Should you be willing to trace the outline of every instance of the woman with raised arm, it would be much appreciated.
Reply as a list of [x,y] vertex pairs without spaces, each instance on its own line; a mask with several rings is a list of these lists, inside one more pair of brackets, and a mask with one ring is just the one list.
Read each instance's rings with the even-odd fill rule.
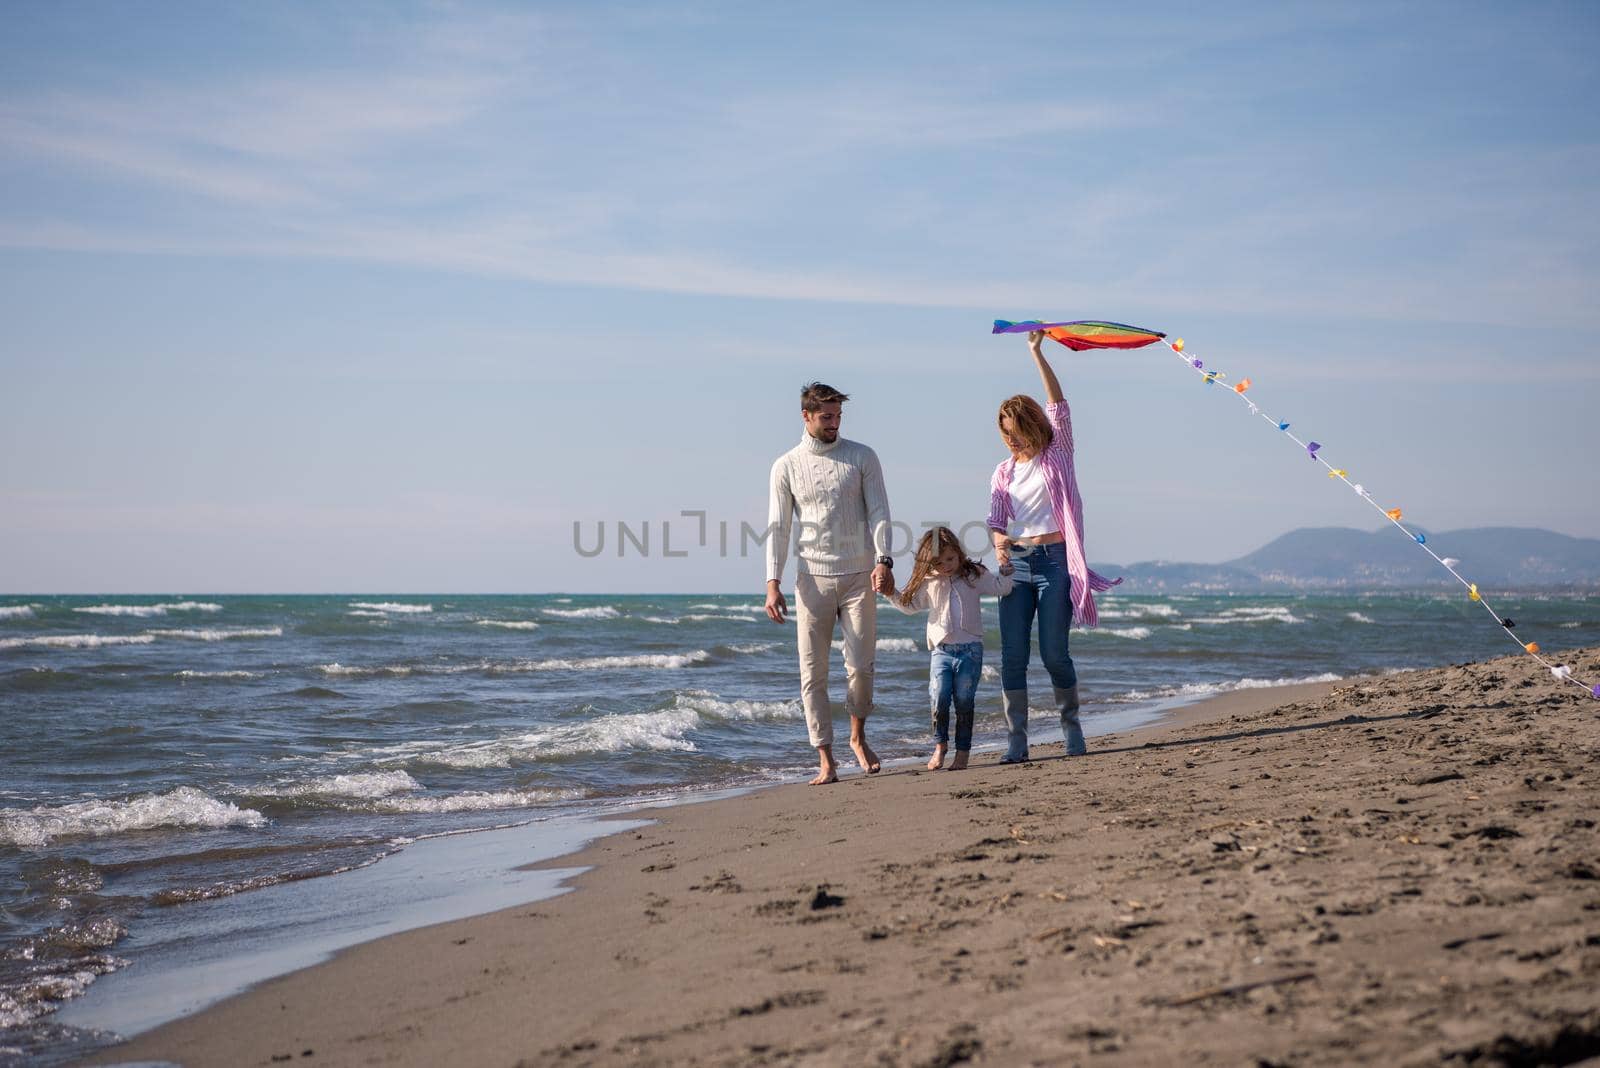
[[1017,763],[1028,759],[1028,711],[1027,672],[1034,621],[1037,617],[1040,658],[1052,681],[1054,701],[1069,756],[1087,753],[1080,720],[1076,670],[1068,650],[1068,633],[1074,619],[1088,627],[1098,623],[1093,594],[1117,584],[1089,570],[1084,546],[1083,511],[1075,474],[1070,411],[1055,373],[1041,351],[1043,331],[1028,334],[1028,344],[1046,390],[1047,406],[1022,393],[1003,401],[997,416],[1000,435],[1011,455],[993,473],[988,521],[999,566],[1015,566],[1013,590],[999,600],[1003,701],[1009,740],[1002,763]]

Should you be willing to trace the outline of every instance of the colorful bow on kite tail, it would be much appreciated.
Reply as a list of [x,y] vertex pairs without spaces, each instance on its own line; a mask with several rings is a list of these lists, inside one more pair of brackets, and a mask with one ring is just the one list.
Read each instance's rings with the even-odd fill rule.
[[1228,385],[1226,373],[1213,369],[1208,370],[1202,360],[1186,354],[1183,338],[1168,341],[1165,334],[1123,324],[1089,321],[1055,323],[995,321],[992,333],[1019,333],[1039,330],[1075,351],[1096,348],[1137,348],[1161,341],[1208,387],[1224,385],[1224,392],[1238,397],[1252,415],[1259,416],[1305,451],[1309,458],[1326,469],[1329,478],[1338,479],[1381,514],[1461,583],[1472,602],[1481,604],[1512,641],[1550,670],[1555,679],[1572,682],[1600,700],[1600,684],[1593,685],[1576,677],[1569,666],[1556,663],[1543,656],[1537,642],[1525,642],[1516,634],[1515,621],[1497,612],[1477,587],[1458,571],[1459,560],[1438,555],[1427,543],[1426,534],[1410,529],[1403,521],[1403,510],[1398,507],[1384,508],[1362,484],[1352,481],[1347,470],[1336,467],[1321,455],[1322,443],[1312,440],[1303,440],[1291,431],[1291,424],[1268,415],[1247,394],[1253,382],[1247,377]]

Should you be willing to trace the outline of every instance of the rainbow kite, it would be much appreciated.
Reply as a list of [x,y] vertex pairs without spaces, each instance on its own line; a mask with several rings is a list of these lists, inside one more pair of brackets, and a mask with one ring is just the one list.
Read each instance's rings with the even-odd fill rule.
[[1384,507],[1362,484],[1352,481],[1347,470],[1337,467],[1320,455],[1323,445],[1315,440],[1303,441],[1290,430],[1291,424],[1268,415],[1246,395],[1253,383],[1247,376],[1229,386],[1226,373],[1214,369],[1207,370],[1202,360],[1184,353],[1185,343],[1181,337],[1169,342],[1163,333],[1121,324],[1093,321],[1050,323],[1038,321],[1016,322],[995,319],[992,333],[1021,333],[1041,330],[1067,347],[1079,351],[1096,348],[1138,348],[1161,340],[1208,388],[1223,384],[1223,393],[1238,397],[1252,415],[1257,415],[1306,452],[1307,456],[1326,470],[1328,477],[1342,482],[1449,572],[1465,588],[1469,601],[1480,604],[1508,637],[1547,668],[1557,680],[1575,683],[1600,700],[1600,686],[1577,679],[1569,665],[1558,664],[1543,656],[1537,642],[1525,641],[1516,634],[1516,622],[1496,611],[1476,586],[1458,571],[1459,560],[1438,554],[1427,543],[1427,536],[1404,525],[1401,507]]
[[1016,323],[995,319],[992,333],[1022,333],[1041,330],[1048,336],[1069,348],[1078,351],[1094,348],[1109,348],[1130,349],[1142,347],[1163,339],[1165,334],[1123,324],[1097,321],[1082,321],[1049,323],[1034,321]]

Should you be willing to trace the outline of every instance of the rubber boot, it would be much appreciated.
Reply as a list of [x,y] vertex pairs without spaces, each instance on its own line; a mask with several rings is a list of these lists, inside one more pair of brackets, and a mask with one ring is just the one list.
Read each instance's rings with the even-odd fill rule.
[[1003,709],[1008,729],[1006,753],[1000,763],[1015,763],[1026,761],[1028,757],[1027,729],[1028,725],[1028,691],[1025,689],[1003,690]]
[[1066,689],[1054,688],[1053,692],[1060,719],[1066,749],[1068,756],[1081,756],[1087,753],[1086,743],[1079,716],[1079,706],[1078,689],[1076,685]]

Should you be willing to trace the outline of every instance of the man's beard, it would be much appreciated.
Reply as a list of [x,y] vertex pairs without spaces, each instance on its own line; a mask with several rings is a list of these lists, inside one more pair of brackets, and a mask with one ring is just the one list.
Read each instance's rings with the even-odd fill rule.
[[813,437],[824,442],[830,443],[836,440],[839,432],[837,428],[822,428],[813,433]]

